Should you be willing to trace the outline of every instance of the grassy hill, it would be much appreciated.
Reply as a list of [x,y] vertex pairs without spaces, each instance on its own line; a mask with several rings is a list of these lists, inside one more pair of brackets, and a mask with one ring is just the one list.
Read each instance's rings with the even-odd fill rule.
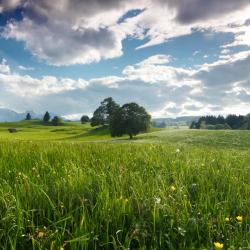
[[[16,249],[20,250],[33,249],[58,249],[62,250],[97,249],[250,249],[250,171],[250,131],[214,131],[179,129],[160,130],[138,135],[135,140],[130,141],[127,137],[115,139],[110,137],[107,129],[100,128],[94,129],[89,126],[76,123],[66,123],[61,127],[44,126],[38,121],[25,121],[17,123],[0,124],[0,249]],[[17,134],[10,134],[7,130],[10,126],[18,129]]]
[[[109,131],[105,128],[93,128],[88,124],[83,125],[78,122],[65,122],[63,125],[59,126],[44,125],[41,121],[25,121],[9,123],[0,123],[0,139],[5,140],[48,140],[52,141],[59,140],[88,140],[86,141],[99,140],[110,139]],[[17,128],[17,133],[12,133],[14,134],[9,133],[8,128]]]
[[[41,121],[34,120],[32,121],[26,121],[7,123],[0,123],[0,141],[8,140],[47,141],[94,142],[128,142],[128,136],[119,137],[113,138],[111,137],[108,129],[104,127],[91,127],[90,124],[82,124],[78,122],[66,122],[61,126],[44,125]],[[225,148],[250,149],[250,131],[236,130],[191,130],[184,127],[171,127],[166,129],[152,128],[146,133],[137,135],[133,141],[133,142],[146,143],[163,143],[172,145],[173,144],[180,147],[183,145],[194,146],[223,147]],[[17,133],[10,134],[7,128],[17,128]]]

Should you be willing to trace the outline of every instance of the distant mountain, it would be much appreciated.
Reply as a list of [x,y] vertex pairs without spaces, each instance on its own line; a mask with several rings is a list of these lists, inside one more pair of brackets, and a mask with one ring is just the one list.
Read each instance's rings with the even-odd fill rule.
[[199,116],[180,116],[182,117],[170,118],[158,118],[152,119],[153,121],[156,125],[161,125],[159,124],[165,123],[167,127],[168,126],[174,126],[187,125],[189,126],[192,122],[193,121],[199,121],[197,120],[201,117]]
[[[36,113],[32,111],[28,111],[23,113],[18,113],[12,110],[1,108],[0,109],[0,122],[13,122],[23,120],[26,118],[27,113],[30,113],[32,119],[41,119],[43,118],[43,114],[36,114]],[[51,113],[51,117],[55,116],[55,114]]]

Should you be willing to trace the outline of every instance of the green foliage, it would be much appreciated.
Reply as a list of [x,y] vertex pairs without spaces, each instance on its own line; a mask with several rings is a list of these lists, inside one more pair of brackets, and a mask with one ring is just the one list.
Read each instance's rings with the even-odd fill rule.
[[[169,145],[161,143],[148,144],[129,143],[102,144],[98,143],[86,144],[71,143],[25,142],[0,142],[0,230],[0,249],[16,249],[20,250],[35,249],[90,249],[214,249],[214,242],[224,243],[224,249],[249,249],[250,201],[249,148],[245,150],[226,150],[200,145],[196,146],[184,145],[177,148],[175,142],[185,132],[161,131],[158,138],[163,138],[163,133],[173,136],[173,144]],[[221,131],[185,131],[190,134],[199,136],[213,133],[221,136]],[[239,131],[227,131],[226,134],[234,134]],[[237,217],[242,215],[242,221],[238,221]]]
[[190,125],[190,127],[188,128],[192,129],[196,129],[197,127],[196,122],[194,120]]
[[31,115],[32,114],[28,113],[27,112],[25,120],[31,120]]
[[214,130],[222,130],[231,129],[231,128],[227,123],[225,124],[221,124],[211,125],[207,125],[205,124],[203,128],[203,129]]
[[53,126],[58,126],[63,124],[63,120],[58,116],[55,116],[52,120],[51,122]]
[[250,115],[248,115],[247,118],[247,124],[246,122],[247,126],[247,129],[250,130]]
[[127,133],[130,137],[131,140],[133,136],[133,135],[137,135],[139,132],[143,132],[147,131],[150,125],[150,120],[151,118],[144,108],[135,103],[129,103],[124,105],[118,109],[117,110],[112,117],[110,125],[111,136],[121,136]]
[[[196,128],[197,129],[246,129],[247,125],[247,119],[249,119],[245,116],[239,115],[240,116],[230,114],[225,118],[222,116],[217,116],[219,117],[213,116],[204,116],[199,118],[198,122],[192,122],[191,126],[189,127],[192,129]],[[224,124],[224,128],[223,126]]]
[[48,123],[50,120],[50,115],[48,111],[47,111],[44,116],[43,118],[43,122],[46,123]]
[[111,124],[110,123],[111,118],[114,113],[119,107],[119,105],[111,98],[113,97],[108,97],[110,98],[107,98],[102,101],[100,106],[95,110],[92,118],[91,119],[91,126],[107,125]]
[[83,115],[81,118],[81,123],[84,124],[88,122],[89,122],[90,119],[89,118],[87,115]]

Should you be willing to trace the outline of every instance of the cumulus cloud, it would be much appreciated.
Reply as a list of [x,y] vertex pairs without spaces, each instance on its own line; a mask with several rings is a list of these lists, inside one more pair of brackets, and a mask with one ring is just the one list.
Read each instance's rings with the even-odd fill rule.
[[[249,0],[223,0],[219,1],[215,0],[208,1],[200,0],[117,0],[109,0],[105,1],[97,0],[92,1],[88,0],[61,0],[55,1],[45,0],[41,1],[21,0],[3,0],[0,4],[0,12],[13,10],[18,7],[22,9],[23,16],[22,20],[11,20],[6,26],[2,35],[6,38],[12,38],[20,41],[24,41],[28,50],[36,57],[50,64],[60,66],[60,65],[83,64],[97,62],[102,59],[106,59],[118,57],[123,54],[122,42],[125,38],[130,37],[137,39],[145,39],[148,41],[137,48],[139,49],[162,43],[179,36],[191,34],[195,30],[200,30],[209,29],[216,32],[231,32],[235,34],[235,41],[227,46],[249,45],[249,21],[250,4]],[[126,13],[134,9],[138,9],[142,10],[136,16],[126,17]]]
[[8,74],[0,74],[0,84],[1,90],[4,89],[10,93],[21,97],[34,96],[42,96],[47,95],[53,93],[57,93],[77,89],[84,89],[88,84],[88,82],[82,79],[75,80],[67,78],[58,78],[51,76],[45,76],[40,79],[32,77],[28,75]]
[[24,41],[27,47],[36,57],[56,66],[74,64],[80,64],[96,62],[102,59],[113,58],[122,55],[122,41],[125,34],[113,29],[113,25],[130,7],[130,1],[116,1],[112,0],[104,1],[97,0],[93,1],[65,0],[60,0],[56,2],[47,0],[43,1],[28,1],[22,6],[23,19],[20,21],[10,21],[5,28],[3,36],[7,38],[13,38],[19,41]]
[[[70,117],[74,117],[79,114],[83,113],[91,115],[94,110],[104,98],[111,96],[120,104],[128,102],[137,102],[144,106],[154,117],[167,116],[211,114],[242,113],[249,113],[250,95],[250,77],[248,71],[250,67],[250,52],[239,52],[231,55],[230,59],[224,60],[219,60],[209,64],[204,64],[195,69],[185,69],[158,63],[150,57],[139,63],[125,67],[122,76],[110,76],[99,78],[95,78],[88,80],[81,79],[59,78],[52,76],[47,76],[40,78],[34,78],[28,75],[21,75],[10,72],[0,73],[0,98],[3,106],[20,111],[32,109],[38,112],[44,112],[44,110],[50,110],[56,113]],[[146,61],[152,63],[141,63]]]
[[179,22],[184,23],[191,23],[196,22],[200,20],[216,18],[221,15],[230,13],[243,8],[250,4],[248,0],[219,0],[221,1],[215,0],[173,0],[166,1],[164,0],[157,0],[162,4],[167,4],[173,8],[175,8],[177,12],[176,18]]
[[123,73],[127,79],[134,80],[138,80],[142,81],[146,83],[152,84],[160,82],[164,83],[165,85],[174,86],[176,87],[185,85],[187,82],[191,85],[195,85],[198,83],[195,81],[193,81],[191,77],[194,72],[193,70],[188,70],[180,67],[176,67],[164,65],[159,64],[151,59],[155,57],[151,57],[138,64],[134,65],[129,65],[124,68]]
[[20,0],[1,0],[0,5],[0,13],[7,12],[5,11],[10,11],[20,6],[24,1]]

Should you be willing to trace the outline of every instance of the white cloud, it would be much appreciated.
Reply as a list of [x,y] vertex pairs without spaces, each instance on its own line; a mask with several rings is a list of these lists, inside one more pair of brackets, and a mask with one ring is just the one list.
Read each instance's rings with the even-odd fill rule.
[[227,58],[220,59],[211,63],[198,66],[194,69],[187,69],[168,65],[169,56],[165,55],[156,55],[145,59],[137,64],[129,65],[124,68],[122,76],[109,76],[87,80],[82,79],[60,78],[52,76],[45,76],[41,78],[35,78],[28,75],[22,75],[12,72],[7,64],[6,60],[2,60],[0,68],[0,95],[1,105],[19,111],[29,110],[31,109],[41,113],[47,110],[72,118],[76,117],[80,114],[91,114],[98,105],[100,101],[111,95],[118,103],[122,104],[126,102],[137,102],[144,106],[154,116],[167,116],[190,115],[238,113],[249,113],[250,97],[250,77],[249,73],[250,63],[250,51],[244,51],[239,53],[229,54]]
[[0,73],[10,73],[10,68],[8,64],[7,63],[6,58],[5,60],[3,57],[2,62],[0,62]]
[[67,78],[61,78],[59,79],[55,77],[51,76],[45,76],[40,79],[34,78],[28,75],[24,75],[24,76],[16,74],[0,74],[0,87],[6,91],[13,94],[22,97],[33,96],[42,96],[54,93],[60,93],[58,92],[68,91],[76,89],[84,89],[88,84],[88,82],[82,79],[75,80]]
[[[13,9],[19,5],[22,6],[23,19],[19,21],[10,20],[2,35],[6,38],[13,38],[19,41],[24,41],[28,50],[36,57],[50,64],[57,65],[85,64],[99,61],[102,59],[106,59],[118,57],[123,54],[122,42],[126,37],[130,37],[138,39],[147,39],[147,42],[138,47],[138,49],[162,43],[177,37],[190,34],[195,30],[210,30],[210,34],[217,32],[232,32],[235,36],[235,41],[227,46],[245,45],[249,45],[249,28],[247,20],[249,19],[250,5],[249,0],[222,0],[218,2],[217,0],[206,1],[200,0],[180,0],[176,1],[172,0],[126,0],[122,1],[110,0],[105,1],[99,0],[89,1],[91,0],[62,0],[54,1],[46,0],[42,1],[18,0],[3,0],[0,5],[1,12]],[[144,10],[139,14],[130,18],[126,18],[122,22],[118,22],[128,11],[134,9],[139,9]]]
[[157,54],[159,55],[155,55],[148,58],[140,62],[138,65],[155,65],[168,64],[171,60],[171,56],[169,55]]
[[36,69],[33,67],[28,67],[21,65],[19,65],[18,68],[19,70],[24,71],[32,71]]

